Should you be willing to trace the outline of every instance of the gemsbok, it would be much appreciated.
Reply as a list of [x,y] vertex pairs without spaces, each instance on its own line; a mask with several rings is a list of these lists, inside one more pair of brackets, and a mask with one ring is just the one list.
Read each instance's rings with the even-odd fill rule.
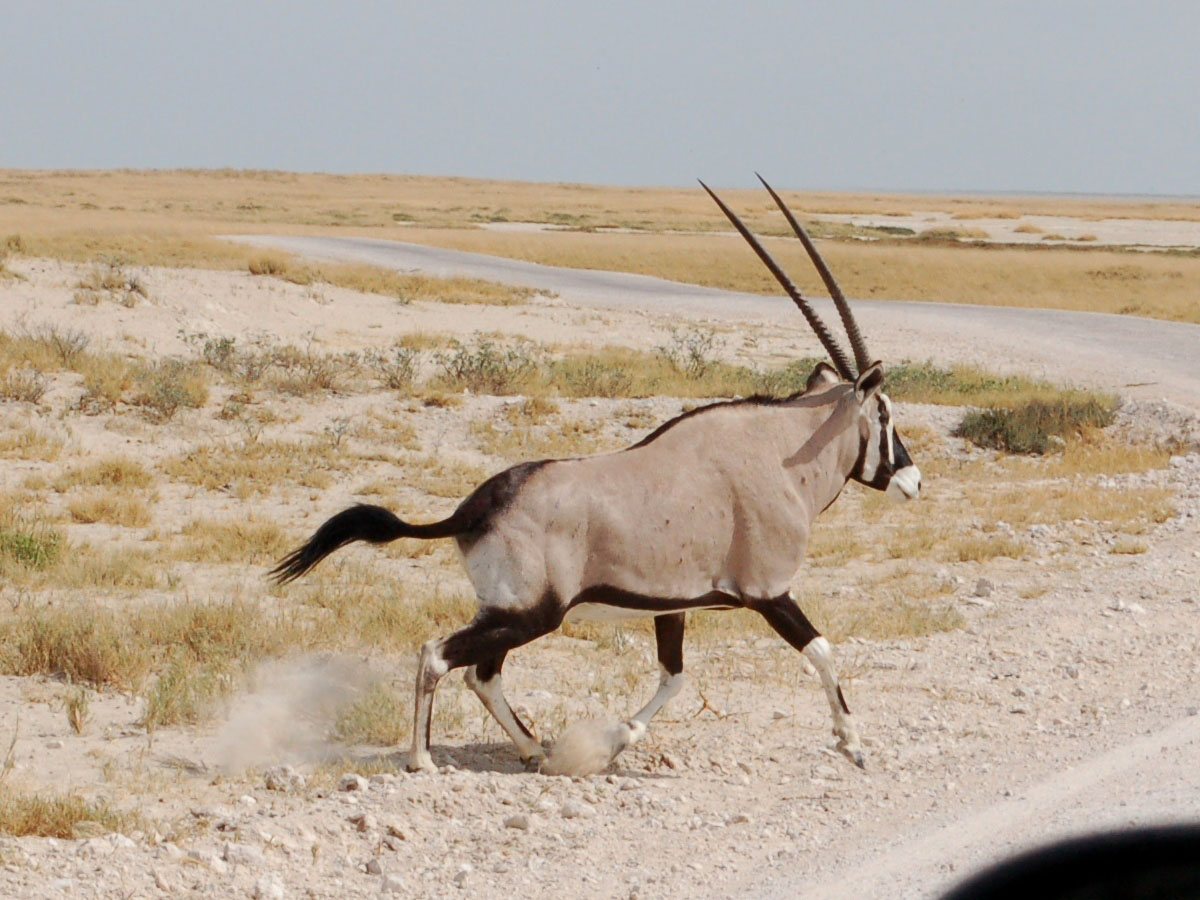
[[358,504],[333,516],[270,572],[281,584],[300,577],[337,548],[358,540],[381,544],[400,538],[455,538],[480,605],[474,619],[458,631],[423,644],[418,660],[410,770],[433,769],[429,734],[434,690],[447,671],[466,666],[465,680],[511,739],[527,767],[538,766],[547,758],[542,745],[511,709],[502,691],[501,672],[507,653],[571,620],[653,616],[661,681],[652,699],[619,729],[608,759],[644,734],[653,716],[682,688],[684,617],[688,610],[745,608],[758,612],[783,639],[805,655],[819,673],[831,710],[839,749],[861,767],[864,763],[859,738],[837,679],[830,645],[812,625],[790,592],[817,516],[834,502],[850,479],[902,499],[916,499],[922,482],[895,429],[881,362],[871,360],[847,302],[806,233],[774,190],[762,180],[817,267],[830,292],[852,348],[854,367],[810,304],[744,224],[705,184],[701,183],[803,313],[834,363],[818,363],[802,391],[784,398],[757,396],[707,405],[671,419],[628,449],[594,456],[520,463],[482,482],[444,521],[411,525],[380,506]]

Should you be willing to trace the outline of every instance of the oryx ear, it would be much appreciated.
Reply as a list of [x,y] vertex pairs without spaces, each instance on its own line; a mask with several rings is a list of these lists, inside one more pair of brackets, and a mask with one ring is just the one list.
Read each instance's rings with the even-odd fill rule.
[[832,385],[838,383],[840,379],[835,369],[827,363],[823,362],[819,362],[810,375],[806,383],[805,392],[809,392],[819,388],[824,388]]
[[856,398],[860,404],[863,403],[879,390],[882,385],[884,378],[882,362],[876,361],[860,374],[856,380],[854,386]]

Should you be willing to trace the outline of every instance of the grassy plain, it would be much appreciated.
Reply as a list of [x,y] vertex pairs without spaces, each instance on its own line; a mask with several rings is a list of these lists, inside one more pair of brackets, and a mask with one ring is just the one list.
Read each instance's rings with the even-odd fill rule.
[[[239,232],[331,233],[406,240],[566,266],[639,272],[692,283],[772,294],[778,290],[699,188],[621,188],[585,185],[502,182],[458,178],[370,175],[345,176],[257,171],[151,171],[49,172],[0,170],[0,235],[17,237],[21,252],[74,260],[120,259],[128,263],[246,268],[256,251],[217,240],[214,235]],[[1200,258],[1196,254],[1138,252],[1082,246],[992,246],[970,241],[971,230],[954,231],[934,240],[896,236],[875,230],[810,223],[849,296],[1079,309],[1200,322],[1193,286],[1200,280]],[[1137,218],[1200,221],[1200,203],[1065,197],[994,197],[783,192],[798,214],[947,212],[958,218],[1063,215],[1084,219]],[[733,190],[721,192],[759,234],[784,235],[787,228],[762,191]],[[802,291],[822,292],[792,239],[770,244],[797,275]],[[489,230],[483,226],[521,222],[552,223],[566,230],[527,232]]]

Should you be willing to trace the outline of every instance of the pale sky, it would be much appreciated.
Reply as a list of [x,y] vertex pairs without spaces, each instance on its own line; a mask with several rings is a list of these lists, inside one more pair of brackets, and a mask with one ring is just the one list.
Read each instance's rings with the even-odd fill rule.
[[243,167],[313,171],[435,174],[634,185],[751,184],[756,168],[781,187],[819,189],[1038,191],[1200,195],[1200,2],[760,2],[608,2],[465,0],[458,2],[253,2],[5,1],[0,10],[0,168]]

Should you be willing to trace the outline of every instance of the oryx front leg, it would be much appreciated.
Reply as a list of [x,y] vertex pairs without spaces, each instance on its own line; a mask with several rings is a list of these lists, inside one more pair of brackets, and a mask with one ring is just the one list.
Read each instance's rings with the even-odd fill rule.
[[659,688],[649,702],[631,718],[633,722],[640,722],[643,728],[632,740],[640,738],[652,719],[668,701],[680,691],[684,682],[682,648],[686,614],[681,612],[654,617],[655,631],[660,672]]
[[750,607],[760,613],[775,630],[791,645],[802,652],[816,669],[821,679],[833,717],[833,733],[839,739],[838,748],[861,768],[865,768],[860,740],[843,696],[833,664],[832,650],[827,640],[813,627],[789,592],[778,598],[754,603]]
[[531,770],[535,770],[546,755],[541,744],[511,708],[502,691],[501,671],[505,654],[500,655],[466,670],[465,681],[508,735],[518,750],[522,763]]

